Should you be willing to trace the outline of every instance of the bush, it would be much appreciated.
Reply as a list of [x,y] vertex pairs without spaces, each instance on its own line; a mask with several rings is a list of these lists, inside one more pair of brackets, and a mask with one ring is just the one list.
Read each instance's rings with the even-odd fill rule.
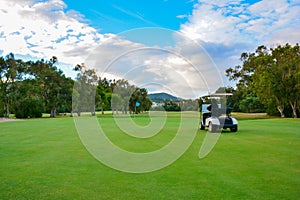
[[260,101],[258,97],[256,97],[252,94],[248,94],[244,99],[240,101],[239,108],[242,112],[250,113],[254,113],[265,112],[265,110],[264,106]]
[[35,98],[29,97],[31,98],[26,98],[21,100],[16,103],[15,114],[16,118],[33,118],[42,117],[42,113],[44,109],[44,106],[42,100]]
[[167,101],[165,101],[163,106],[166,112],[167,111],[181,111],[181,107],[179,106],[179,102]]

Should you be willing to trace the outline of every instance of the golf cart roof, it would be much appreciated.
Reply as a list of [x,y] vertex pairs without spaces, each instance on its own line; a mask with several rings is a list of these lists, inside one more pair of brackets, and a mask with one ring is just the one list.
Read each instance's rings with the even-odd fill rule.
[[226,96],[224,97],[228,96],[232,96],[232,93],[216,93],[212,94],[208,94],[203,96],[201,96],[201,98],[210,97],[222,97]]

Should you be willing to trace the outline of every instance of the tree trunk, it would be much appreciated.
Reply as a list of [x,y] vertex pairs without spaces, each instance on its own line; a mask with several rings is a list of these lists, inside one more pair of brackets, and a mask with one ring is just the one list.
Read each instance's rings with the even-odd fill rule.
[[51,109],[50,117],[56,117],[56,108],[55,107]]
[[4,107],[6,107],[6,112],[7,118],[10,118],[10,114],[9,105],[8,104]]
[[297,103],[296,102],[292,103],[291,101],[290,104],[292,108],[294,118],[297,118],[297,105],[296,107]]
[[280,112],[281,118],[284,118],[285,117],[284,112],[284,108],[280,106],[277,106],[278,111]]
[[91,112],[91,116],[95,116],[96,115],[95,110],[96,112],[96,106],[94,104],[93,110]]
[[10,118],[8,117],[10,117],[10,113],[8,99],[5,92],[4,93],[4,109],[6,113],[6,117]]

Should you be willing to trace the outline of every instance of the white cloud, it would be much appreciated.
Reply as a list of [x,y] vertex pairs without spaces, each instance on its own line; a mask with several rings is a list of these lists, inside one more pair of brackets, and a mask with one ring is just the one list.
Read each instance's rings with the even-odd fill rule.
[[189,19],[188,23],[181,26],[181,31],[187,35],[187,36],[197,40],[202,40],[206,42],[210,42],[229,43],[232,41],[232,38],[239,34],[239,29],[236,29],[235,24],[241,20],[234,16],[224,16],[222,9],[216,10],[214,9],[214,5],[208,4],[198,4],[193,12],[193,15]]
[[263,0],[253,4],[245,3],[248,1],[236,0],[200,0],[195,6],[192,14],[189,18],[187,23],[182,25],[180,31],[188,37],[193,39],[202,44],[216,63],[220,70],[224,72],[226,68],[240,64],[239,57],[242,52],[252,52],[260,45],[276,46],[274,45],[289,43],[293,45],[300,42],[300,5],[299,1],[275,0]]
[[229,0],[214,0],[210,1],[206,0],[201,0],[198,4],[196,4],[193,13],[189,18],[189,22],[181,26],[181,31],[187,35],[187,36],[200,41],[201,40],[205,42],[218,43],[229,45],[237,43],[258,43],[273,42],[270,40],[276,38],[273,34],[274,32],[277,36],[279,32],[291,37],[284,37],[289,40],[284,41],[294,43],[294,41],[299,40],[299,36],[295,38],[295,33],[287,31],[294,28],[294,32],[300,32],[299,28],[300,20],[300,4],[295,2],[289,2],[285,0],[263,0],[251,5],[244,3],[240,0],[235,1]]
[[85,59],[87,54],[100,43],[100,41],[111,36],[109,35],[98,34],[97,30],[83,22],[80,14],[74,11],[67,12],[63,11],[66,7],[65,3],[61,0],[53,0],[38,2],[28,0],[24,1],[18,0],[2,0],[0,3],[0,50],[2,50],[4,55],[12,52],[16,54],[25,55],[41,58],[49,58],[54,55],[62,59],[61,62],[67,63],[73,65],[83,62]]
[[[144,29],[144,34],[139,30],[133,30],[126,33],[126,37],[121,36],[115,37],[102,43],[88,58],[86,62],[88,66],[92,66],[97,69],[99,73],[110,77],[123,78],[140,87],[144,87],[148,88],[149,92],[155,92],[162,91],[170,93],[183,98],[195,98],[202,94],[215,91],[219,87],[223,85],[219,72],[210,58],[206,53],[201,46],[194,42],[173,31],[168,30],[173,36],[174,41],[168,41],[173,46],[147,46],[142,43],[134,43],[126,38],[138,37],[148,40],[142,35],[149,35],[148,31],[154,34],[154,30]],[[167,30],[163,29],[156,29],[155,35],[162,35]]]

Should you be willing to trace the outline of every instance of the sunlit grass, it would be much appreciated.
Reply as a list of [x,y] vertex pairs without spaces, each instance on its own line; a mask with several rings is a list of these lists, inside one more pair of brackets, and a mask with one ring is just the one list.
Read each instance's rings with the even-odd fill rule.
[[[1,123],[0,128],[0,199],[297,199],[300,195],[300,153],[300,119],[267,119],[239,120],[239,129],[238,133],[224,132],[213,150],[206,158],[199,160],[198,155],[206,131],[199,131],[193,143],[185,154],[173,164],[161,170],[145,174],[130,174],[117,171],[102,164],[91,156],[82,144],[76,132],[72,117],[53,119],[35,119]],[[113,142],[123,148],[138,152],[150,151],[159,148],[172,139],[172,133],[177,127],[179,113],[170,113],[166,125],[160,134],[147,140],[133,139],[123,133],[116,125],[111,115],[99,116],[99,122]],[[134,120],[141,125],[149,123],[149,119],[146,114],[137,116]]]

